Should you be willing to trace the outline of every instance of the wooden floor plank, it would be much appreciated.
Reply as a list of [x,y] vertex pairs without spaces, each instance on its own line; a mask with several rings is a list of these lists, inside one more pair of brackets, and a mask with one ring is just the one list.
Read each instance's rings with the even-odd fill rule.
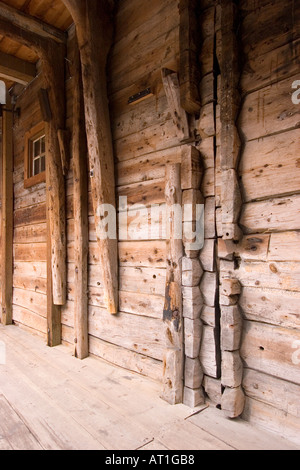
[[[173,408],[160,399],[160,384],[152,380],[146,379],[140,375],[128,372],[122,368],[113,367],[109,364],[93,357],[88,358],[82,362],[76,360],[70,356],[70,350],[62,346],[51,351],[51,357],[49,357],[47,348],[43,347],[38,343],[32,344],[30,335],[22,336],[22,343],[35,351],[39,358],[47,362],[47,367],[54,368],[62,373],[65,379],[73,382],[75,387],[80,386],[83,394],[88,394],[90,398],[99,400],[100,396],[103,403],[114,412],[118,413],[119,417],[132,420],[146,431],[147,439],[150,430],[153,436],[161,428],[161,419],[165,426],[171,426],[179,420],[185,418],[187,414],[187,409],[184,405]],[[9,334],[15,345],[18,344],[18,332],[15,328],[5,334]]]
[[12,447],[6,439],[0,439],[0,451],[12,451],[13,449]]
[[[36,393],[36,402],[43,396],[43,414],[45,421],[49,413],[49,409],[53,408],[53,416],[63,420],[66,427],[62,441],[69,448],[74,437],[77,448],[88,448],[90,444],[87,438],[91,438],[92,449],[133,449],[149,441],[147,431],[138,427],[137,423],[132,423],[125,417],[121,415],[101,400],[101,394],[97,397],[90,394],[77,383],[62,372],[45,362],[33,352],[15,343],[14,349],[9,352],[8,359],[8,367],[10,371],[14,371],[17,376],[22,379],[24,400]],[[78,440],[77,436],[83,435],[84,439]],[[22,362],[18,363],[19,357],[22,357]]]
[[41,450],[42,448],[39,443],[10,405],[4,396],[0,395],[0,450]]
[[[248,448],[259,449],[280,448],[284,449],[289,447],[287,443],[242,421],[228,422],[220,411],[210,408],[196,415],[191,416],[191,410],[183,405],[172,407],[160,399],[161,384],[93,357],[80,361],[72,357],[72,349],[62,346],[52,349],[46,347],[43,339],[15,326],[5,327],[0,326],[0,341],[4,342],[6,347],[6,364],[0,366],[0,450],[7,450],[13,448],[39,446],[44,449],[131,450],[135,449],[146,450],[215,450]],[[12,429],[13,422],[11,414],[16,421]]]
[[202,450],[235,450],[232,446],[227,444],[221,440],[197,427],[192,422],[186,421],[159,435],[159,440],[171,450],[195,450],[193,449]]
[[218,409],[210,409],[203,412],[190,418],[189,421],[202,430],[215,436],[218,437],[238,450],[288,450],[295,449],[295,446],[272,434],[267,433],[252,426],[248,423],[240,419],[236,420],[225,419]]

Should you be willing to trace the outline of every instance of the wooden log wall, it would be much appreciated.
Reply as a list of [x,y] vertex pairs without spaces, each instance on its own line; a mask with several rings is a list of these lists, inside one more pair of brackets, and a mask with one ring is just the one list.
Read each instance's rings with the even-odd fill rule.
[[[209,219],[216,223],[205,227],[210,227],[209,239],[218,241],[217,258],[210,257],[211,262],[218,261],[210,270],[215,272],[217,295],[216,307],[220,306],[220,312],[210,309],[214,316],[209,318],[207,304],[200,314],[204,325],[202,348],[208,343],[204,332],[211,323],[211,318],[221,321],[221,335],[215,335],[208,357],[210,362],[216,351],[216,337],[222,350],[222,376],[219,380],[205,368],[206,354],[201,359],[204,374],[204,388],[212,402],[224,409],[228,415],[240,413],[246,395],[244,418],[273,430],[283,433],[297,441],[296,429],[299,424],[299,410],[296,397],[299,392],[298,372],[299,368],[299,326],[297,321],[299,284],[298,276],[299,226],[298,194],[299,186],[297,151],[299,147],[299,108],[292,102],[293,84],[297,79],[299,68],[299,33],[296,26],[299,21],[299,6],[295,10],[279,2],[259,4],[244,0],[238,13],[240,25],[233,30],[241,47],[237,51],[242,65],[235,92],[241,95],[241,105],[236,109],[235,130],[236,146],[235,162],[236,180],[244,204],[240,207],[240,196],[236,200],[241,209],[235,231],[237,240],[224,233],[222,182],[223,178],[222,162],[223,134],[222,96],[224,96],[224,71],[222,59],[225,44],[222,40],[222,2],[202,2],[202,51],[200,55],[201,73],[200,96],[202,107],[198,128],[202,138],[199,146],[206,169],[202,191],[206,199],[206,214],[212,208]],[[274,393],[266,392],[266,383],[274,385]],[[283,390],[291,389],[286,400],[282,399]],[[236,391],[231,397],[224,392],[224,386],[230,391]],[[214,284],[210,273],[210,290]],[[210,292],[207,288],[201,292]],[[281,27],[283,19],[285,28]]]
[[200,260],[204,271],[200,285],[202,300],[201,320],[203,324],[203,329],[200,353],[200,360],[204,375],[203,380],[204,389],[210,400],[217,405],[221,406],[222,389],[221,378],[220,318],[219,297],[219,279],[218,266],[216,262],[217,232],[217,216],[221,203],[220,186],[219,182],[220,174],[220,145],[219,141],[220,133],[220,105],[218,101],[217,87],[219,82],[220,69],[217,59],[217,34],[220,29],[219,11],[215,2],[200,1],[199,23],[201,30],[201,48],[199,58],[201,79],[199,84],[201,105],[201,110],[198,122],[198,130],[201,140],[198,146],[203,161],[204,173],[201,188],[205,204],[204,247],[200,254]]
[[242,21],[240,36],[245,62],[241,80],[243,103],[238,125],[244,141],[244,147],[239,168],[239,174],[244,203],[240,219],[240,225],[244,232],[243,247],[240,254],[239,269],[234,271],[242,286],[240,302],[245,320],[241,353],[245,366],[243,385],[247,397],[244,418],[281,433],[299,443],[299,399],[300,389],[299,342],[300,338],[299,321],[299,239],[300,221],[299,212],[300,194],[299,146],[300,106],[292,101],[293,81],[299,80],[299,38],[300,2],[263,1],[259,3],[244,0],[240,3]]
[[[292,101],[292,83],[299,78],[299,6],[293,2],[241,0],[238,13],[239,27],[226,30],[221,14],[223,5],[233,3],[208,0],[197,2],[180,1],[180,10],[174,7],[174,0],[154,0],[142,11],[138,0],[124,0],[118,4],[115,28],[115,39],[108,67],[110,107],[115,159],[118,206],[119,250],[119,314],[111,316],[107,313],[98,252],[90,183],[88,187],[88,334],[89,352],[115,364],[163,381],[163,362],[166,356],[166,344],[163,323],[168,254],[165,228],[162,222],[166,201],[166,166],[181,164],[182,203],[205,203],[204,246],[200,253],[189,250],[185,239],[181,270],[182,304],[185,367],[182,371],[183,401],[193,407],[201,403],[205,392],[213,403],[220,406],[232,417],[240,414],[245,393],[246,399],[243,417],[255,423],[279,432],[296,441],[300,412],[297,398],[300,390],[299,367],[299,232],[299,106]],[[13,321],[47,336],[47,287],[46,189],[44,183],[24,190],[24,133],[42,119],[37,96],[42,81],[38,78],[17,98],[22,114],[14,123],[14,244]],[[68,302],[62,307],[62,340],[73,345],[77,337],[77,328],[74,319],[76,291],[76,254],[79,246],[75,243],[74,182],[72,154],[66,178]],[[73,64],[75,43],[74,28],[69,30],[68,53],[66,62],[67,128],[72,134],[73,116]],[[198,8],[200,45],[193,42],[190,50],[184,48],[182,21],[192,28],[194,24],[187,9]],[[224,129],[226,85],[235,94],[238,82],[241,102],[231,113],[231,142]],[[227,74],[224,56],[230,48],[232,64],[236,59],[236,40],[241,46],[239,53],[242,59],[239,80]],[[239,147],[231,164],[224,169],[224,160],[233,141]],[[200,68],[198,72],[188,66],[199,45]],[[188,83],[194,84],[199,71],[199,90],[184,96]],[[226,194],[227,175],[234,175],[235,183]],[[185,72],[178,102],[178,78],[184,68]],[[149,89],[144,99],[131,99],[136,94]],[[236,35],[226,44],[222,39],[228,33]],[[226,207],[233,218],[227,219]]]
[[42,115],[37,97],[39,89],[43,86],[43,79],[41,75],[22,92],[15,90],[19,95],[17,103],[21,111],[20,118],[15,117],[13,130],[14,140],[14,213],[13,274],[13,321],[46,337],[47,333],[47,235],[46,212],[46,186],[44,182],[26,189],[24,185],[24,169],[25,135],[30,129],[42,121]]
[[[167,164],[181,163],[181,137],[173,120],[162,80],[162,69],[166,68],[176,72],[179,68],[179,10],[174,8],[171,1],[162,2],[154,1],[141,13],[137,2],[121,2],[116,16],[116,35],[108,72],[117,186],[117,197],[127,197],[128,207],[127,218],[122,202],[118,210],[120,234],[128,233],[128,240],[121,236],[119,251],[120,289],[119,293],[120,311],[116,316],[109,316],[106,312],[92,206],[91,189],[89,184],[89,248],[88,271],[89,351],[116,364],[152,377],[161,381],[163,374],[163,360],[165,352],[165,340],[162,328],[166,278],[166,237],[162,217],[165,206],[165,168]],[[62,339],[73,344],[74,338],[74,225],[73,202],[73,174],[71,169],[67,176],[68,285],[68,297],[66,306],[62,308]],[[67,82],[67,117],[68,129],[72,128],[72,79]],[[145,100],[132,105],[128,103],[130,96],[151,87],[151,95]],[[74,31],[70,30],[68,57],[72,61]],[[153,226],[149,226],[150,205],[156,205],[152,213]],[[146,207],[140,214],[138,205]]]

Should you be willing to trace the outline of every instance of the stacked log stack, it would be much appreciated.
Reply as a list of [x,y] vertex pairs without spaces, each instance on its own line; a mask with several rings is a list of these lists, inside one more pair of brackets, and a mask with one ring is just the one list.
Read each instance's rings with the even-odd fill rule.
[[[204,207],[204,199],[200,189],[203,177],[203,168],[200,152],[193,146],[184,146],[182,153],[182,165],[183,169],[182,174],[181,183],[183,194],[182,198],[184,211],[183,226],[183,242],[185,255],[182,261],[182,280],[183,302],[184,332],[185,360],[184,387],[184,395],[183,400],[186,405],[193,408],[204,403],[205,400],[202,386],[204,373],[199,359],[203,330],[203,324],[200,318],[203,305],[203,299],[200,289],[200,283],[204,272],[199,258],[201,246],[193,246],[194,241],[191,237],[191,232],[196,233],[196,225],[201,219],[201,206]],[[187,230],[188,225],[192,230]]]
[[[243,235],[238,223],[242,205],[242,198],[238,181],[237,171],[241,150],[241,143],[236,125],[241,102],[241,97],[239,91],[240,74],[239,69],[239,49],[236,33],[238,29],[238,12],[236,4],[230,0],[222,0],[220,6],[220,18],[219,22],[220,28],[216,35],[221,39],[217,43],[217,55],[219,59],[221,76],[220,91],[220,135],[221,207],[220,234],[222,238],[221,243],[229,240],[233,242],[232,246],[240,241]],[[233,277],[234,270],[227,271],[227,264],[220,264],[220,273],[221,283],[220,292],[221,326],[222,374],[221,378],[223,390],[221,407],[229,418],[235,418],[241,415],[244,409],[245,397],[242,389],[243,371],[243,365],[239,351],[241,342],[242,326],[242,318],[238,303],[241,292],[241,286],[238,280]],[[234,265],[234,252],[232,258]]]

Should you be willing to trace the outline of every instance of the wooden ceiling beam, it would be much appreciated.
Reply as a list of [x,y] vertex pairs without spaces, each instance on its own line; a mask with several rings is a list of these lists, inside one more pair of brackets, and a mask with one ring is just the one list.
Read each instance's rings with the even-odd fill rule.
[[26,85],[31,82],[36,75],[36,65],[0,51],[0,78]]
[[67,38],[67,34],[59,29],[52,26],[42,21],[12,7],[0,2],[0,19],[1,19],[21,28],[37,35],[43,38],[55,40],[56,42],[66,44]]

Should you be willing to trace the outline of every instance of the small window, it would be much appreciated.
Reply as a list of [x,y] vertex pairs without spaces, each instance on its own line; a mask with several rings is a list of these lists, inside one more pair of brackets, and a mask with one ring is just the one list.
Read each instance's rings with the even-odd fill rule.
[[24,184],[26,188],[46,181],[46,154],[45,131],[44,122],[32,128],[26,135],[25,140],[25,161]]

